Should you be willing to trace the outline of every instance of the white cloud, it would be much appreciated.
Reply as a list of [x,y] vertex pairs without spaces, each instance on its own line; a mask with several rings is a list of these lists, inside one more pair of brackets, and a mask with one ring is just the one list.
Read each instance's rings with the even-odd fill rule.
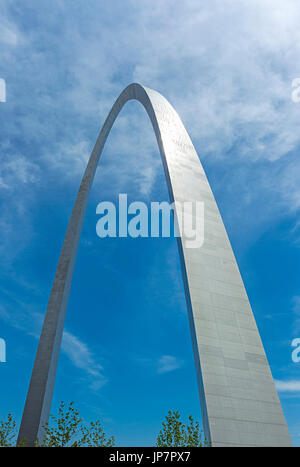
[[[124,16],[124,2],[102,5],[93,0],[88,4],[80,0],[70,19],[67,6],[58,1],[41,15],[39,2],[33,1],[27,13],[34,15],[36,26],[24,40],[18,42],[17,55],[6,53],[4,67],[15,72],[11,77],[14,91],[12,96],[14,118],[6,120],[3,130],[7,135],[23,134],[40,147],[40,162],[45,164],[45,170],[53,169],[59,171],[62,178],[81,173],[100,126],[117,95],[131,81],[139,81],[162,92],[174,105],[183,119],[201,157],[217,164],[228,156],[238,164],[242,164],[250,179],[258,161],[274,164],[289,152],[296,150],[300,142],[298,127],[300,107],[291,101],[291,81],[300,74],[298,62],[300,34],[299,29],[300,13],[297,0],[254,0],[250,2],[219,1],[213,0],[205,4],[190,0],[183,3],[166,0],[162,2],[129,2]],[[140,156],[126,164],[126,158],[116,167],[108,163],[106,170],[118,172],[120,180],[132,179],[136,173],[136,184],[142,194],[149,195],[160,166],[153,155],[153,139],[150,154],[144,137],[144,123],[132,117],[132,113],[126,110],[118,121],[119,128],[111,142],[114,153],[126,154],[134,135],[139,134],[137,151]],[[261,179],[257,179],[256,194],[269,192],[292,209],[299,209],[299,186],[293,164],[287,162],[281,171],[273,171],[272,185]],[[18,31],[20,27],[7,6],[3,15],[11,30]],[[251,189],[243,188],[240,199],[242,209],[251,194]],[[15,105],[22,106],[23,112],[19,114]],[[222,161],[225,171],[228,164]],[[266,180],[271,169],[266,170]],[[62,26],[57,30],[58,20]],[[47,19],[47,34],[44,26]],[[278,210],[271,215],[278,216]]]
[[[254,159],[261,157],[274,161],[293,148],[300,141],[295,128],[300,111],[290,103],[291,88],[290,73],[295,74],[299,70],[295,66],[298,49],[297,45],[299,12],[297,2],[291,1],[256,1],[249,3],[228,1],[222,2],[212,1],[204,5],[194,1],[175,6],[176,14],[171,14],[174,9],[173,2],[166,1],[156,8],[141,2],[139,11],[140,19],[144,27],[141,39],[144,47],[138,64],[135,69],[135,80],[144,81],[148,76],[152,83],[178,102],[180,113],[186,119],[195,139],[200,142],[206,154],[221,156],[239,140],[239,155]],[[153,28],[154,34],[148,34]]]
[[107,378],[103,374],[103,368],[100,364],[96,362],[90,350],[86,344],[78,339],[78,338],[69,332],[64,330],[62,344],[62,349],[65,353],[70,359],[75,366],[83,370],[92,377],[91,387],[95,390],[100,389],[103,385],[107,383]]
[[89,156],[91,152],[92,148],[92,144],[86,140],[82,140],[75,143],[71,142],[61,142],[58,146],[54,155],[52,152],[47,155],[47,163],[53,167],[57,170],[64,173],[65,177],[75,176],[82,176],[87,164]]
[[[288,155],[300,146],[299,132],[300,106],[291,101],[292,80],[300,74],[298,61],[300,36],[299,28],[300,14],[297,0],[254,0],[250,2],[219,1],[213,0],[205,4],[192,0],[175,4],[170,0],[162,2],[129,2],[124,16],[124,2],[102,5],[92,0],[89,4],[80,0],[70,20],[66,5],[56,1],[56,7],[51,7],[51,14],[40,15],[40,3],[32,1],[32,14],[37,16],[36,26],[26,40],[19,41],[18,55],[6,55],[5,66],[14,70],[12,99],[21,99],[23,113],[19,115],[16,107],[12,108],[16,117],[5,122],[3,131],[8,135],[24,134],[38,146],[39,161],[45,171],[56,170],[62,183],[73,174],[77,184],[100,127],[119,92],[131,81],[137,81],[159,90],[174,104],[192,137],[201,159],[209,161],[212,171],[221,165],[225,174],[235,165],[244,171],[243,184],[235,178],[236,190],[240,192],[239,203],[231,207],[234,225],[237,218],[247,207],[253,230],[300,207],[298,176],[300,164]],[[128,103],[118,120],[113,136],[109,137],[107,163],[100,166],[105,183],[101,183],[102,194],[110,188],[121,191],[131,183],[140,195],[149,196],[161,166],[153,137],[139,111],[136,117]],[[231,203],[230,184],[221,189],[228,190],[228,203]],[[134,147],[135,158],[125,157]],[[7,20],[13,29],[13,17],[8,15]],[[265,170],[257,173],[260,164],[266,164]],[[261,197],[267,200],[262,213]],[[43,28],[47,16],[47,36]],[[57,20],[63,25],[57,32]],[[43,54],[38,50],[42,40]],[[217,189],[221,180],[214,183]],[[252,187],[255,178],[255,193]],[[252,217],[250,211],[258,214]]]
[[160,374],[167,373],[174,371],[182,367],[185,361],[177,357],[169,355],[163,355],[158,358],[140,357],[134,359],[139,365],[146,366],[151,368],[153,372]]
[[[63,332],[62,346],[62,350],[72,363],[73,365],[86,373],[88,377],[88,382],[90,389],[97,391],[109,381],[104,374],[104,368],[96,360],[88,345],[78,338],[78,337],[66,330]],[[39,339],[44,318],[44,315],[38,312],[28,312],[28,310],[23,311],[24,303],[16,301],[16,305],[13,311],[5,309],[3,306],[0,306],[0,319],[8,323],[15,328],[20,330],[37,339]]]
[[183,364],[183,360],[179,359],[176,357],[168,355],[164,355],[159,358],[158,363],[158,370],[157,368],[158,373],[166,373],[179,369]]
[[275,384],[278,391],[281,392],[300,392],[300,380],[295,380],[285,381],[275,380]]
[[34,183],[38,180],[39,174],[39,167],[35,163],[28,160],[22,155],[14,155],[16,156],[7,157],[6,160],[2,160],[2,163],[0,169],[0,188],[8,188],[13,189],[20,188],[20,184],[25,184]]
[[9,46],[16,46],[18,43],[18,33],[14,25],[2,17],[0,20],[0,43],[2,42],[3,43],[2,47]]

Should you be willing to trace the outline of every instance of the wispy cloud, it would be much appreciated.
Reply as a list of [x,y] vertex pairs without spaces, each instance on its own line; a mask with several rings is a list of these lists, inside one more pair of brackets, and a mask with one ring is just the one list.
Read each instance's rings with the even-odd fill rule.
[[18,42],[18,32],[14,23],[10,22],[5,16],[1,16],[0,21],[0,43],[2,42],[4,46],[16,46]]
[[[66,329],[63,334],[62,345],[62,352],[69,358],[73,365],[81,370],[87,375],[88,379],[87,383],[92,390],[97,391],[108,382],[108,378],[104,374],[104,369],[97,361],[88,345],[76,336],[68,331]],[[20,304],[17,311],[12,312],[1,305],[0,308],[0,318],[15,328],[20,330],[33,337],[39,340],[44,317],[44,315],[38,312],[34,312],[22,311],[22,304]]]
[[83,370],[92,377],[91,386],[92,389],[96,390],[100,389],[103,385],[107,383],[107,378],[103,374],[103,368],[100,364],[96,362],[94,357],[87,344],[78,339],[79,338],[67,331],[64,331],[63,336],[62,345],[62,349],[76,367]]
[[[117,95],[129,82],[138,81],[160,91],[174,104],[190,133],[200,156],[216,171],[222,162],[222,175],[230,174],[233,166],[240,176],[235,178],[236,190],[232,192],[232,183],[224,183],[224,178],[214,180],[215,189],[222,185],[222,196],[234,222],[247,209],[252,225],[246,225],[246,231],[254,230],[300,207],[299,177],[300,163],[290,155],[300,146],[299,125],[300,106],[291,101],[291,81],[300,74],[298,62],[300,11],[296,0],[254,0],[249,3],[212,0],[204,4],[194,0],[174,4],[171,0],[150,4],[145,0],[130,2],[124,15],[124,2],[116,0],[114,7],[92,0],[88,2],[79,0],[71,18],[66,4],[57,0],[41,9],[40,2],[32,0],[22,15],[16,15],[10,1],[1,3],[0,41],[7,45],[1,48],[2,62],[8,89],[8,101],[1,122],[1,133],[10,144],[9,155],[17,176],[21,169],[14,161],[20,160],[20,148],[28,170],[34,175],[37,167],[55,178],[62,188],[66,182],[77,184],[100,127]],[[101,193],[111,196],[111,190],[122,192],[129,186],[139,195],[149,196],[161,166],[153,135],[146,117],[141,118],[144,109],[137,110],[137,104],[129,103],[120,116],[107,147],[108,159],[101,162]],[[11,185],[10,173],[8,169],[1,174],[2,188]],[[35,26],[28,35],[26,14]],[[231,202],[239,191],[239,204]],[[126,155],[135,146],[134,158]],[[32,199],[26,199],[29,210]],[[2,149],[3,156],[9,150]]]
[[183,366],[183,361],[180,359],[174,356],[166,355],[164,355],[159,358],[158,363],[158,367],[157,369],[158,373],[167,373],[178,369]]
[[300,380],[292,380],[288,381],[280,380],[275,380],[275,384],[278,391],[281,392],[295,392],[300,393]]
[[0,171],[0,188],[10,189],[14,191],[19,188],[20,184],[24,185],[36,182],[39,175],[39,169],[38,165],[26,159],[21,155],[16,155],[13,157],[3,158],[2,161]]
[[134,359],[139,365],[146,366],[152,369],[153,373],[162,374],[171,372],[176,370],[180,368],[184,365],[184,360],[175,356],[167,355],[163,355],[157,358],[139,357]]

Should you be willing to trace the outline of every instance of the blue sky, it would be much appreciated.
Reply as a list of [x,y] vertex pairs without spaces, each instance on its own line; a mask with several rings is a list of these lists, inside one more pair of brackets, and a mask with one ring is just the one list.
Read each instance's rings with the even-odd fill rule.
[[[300,335],[300,184],[299,136],[300,106],[291,100],[291,81],[299,76],[300,12],[297,0],[207,1],[192,0],[178,1],[30,0],[2,0],[0,8],[0,77],[6,80],[7,103],[0,103],[0,258],[0,336],[7,342],[7,363],[0,363],[0,418],[10,411],[20,420],[40,331],[63,238],[85,164],[109,109],[122,89],[131,82],[139,82],[162,93],[178,111],[190,135],[208,176],[229,234],[262,337],[294,443],[300,446],[300,365],[291,360],[291,341]],[[115,435],[118,445],[153,445],[162,420],[170,408],[201,418],[184,296],[175,239],[101,239],[96,236],[96,205],[103,200],[117,200],[117,193],[128,193],[128,200],[155,201],[168,200],[162,165],[148,118],[139,103],[130,102],[122,111],[108,139],[90,197],[76,263],[56,384],[53,408],[60,400],[75,401],[85,419],[101,419],[107,432]]]

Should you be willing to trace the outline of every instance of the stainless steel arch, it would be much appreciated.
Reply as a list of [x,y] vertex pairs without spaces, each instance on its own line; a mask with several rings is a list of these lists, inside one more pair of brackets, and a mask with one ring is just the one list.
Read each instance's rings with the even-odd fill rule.
[[177,238],[184,282],[205,434],[212,446],[264,446],[269,445],[291,446],[291,440],[262,344],[231,246],[213,195],[201,164],[191,141],[178,115],[166,99],[157,92],[137,84],[131,84],[121,94],[113,106],[102,128],[92,153],[82,180],[67,230],[58,264],[43,326],[25,405],[18,440],[26,438],[28,445],[32,445],[37,437],[42,438],[42,427],[48,419],[51,403],[69,293],[81,229],[90,190],[101,153],[110,129],[123,106],[128,100],[136,99],[145,107],[154,129],[162,159],[171,201],[205,201],[205,244],[199,249],[187,249],[182,239]]

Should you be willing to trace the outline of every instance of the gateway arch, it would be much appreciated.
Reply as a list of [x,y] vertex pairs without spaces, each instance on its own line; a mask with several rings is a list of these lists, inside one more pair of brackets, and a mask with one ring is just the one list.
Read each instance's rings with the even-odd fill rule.
[[114,104],[101,130],[87,165],[70,219],[60,256],[49,300],[22,418],[18,441],[26,438],[28,445],[32,445],[37,438],[41,439],[43,435],[43,425],[48,421],[70,287],[79,240],[90,190],[102,150],[115,119],[126,102],[133,99],[138,100],[144,107],[152,123],[161,155],[169,193],[170,202],[204,201],[205,222],[204,243],[201,248],[187,248],[182,238],[177,238],[198,384],[205,437],[212,446],[292,446],[291,439],[261,340],[237,264],[215,200],[204,171],[190,138],[177,113],[165,98],[157,92],[138,84],[130,84],[120,95]]

